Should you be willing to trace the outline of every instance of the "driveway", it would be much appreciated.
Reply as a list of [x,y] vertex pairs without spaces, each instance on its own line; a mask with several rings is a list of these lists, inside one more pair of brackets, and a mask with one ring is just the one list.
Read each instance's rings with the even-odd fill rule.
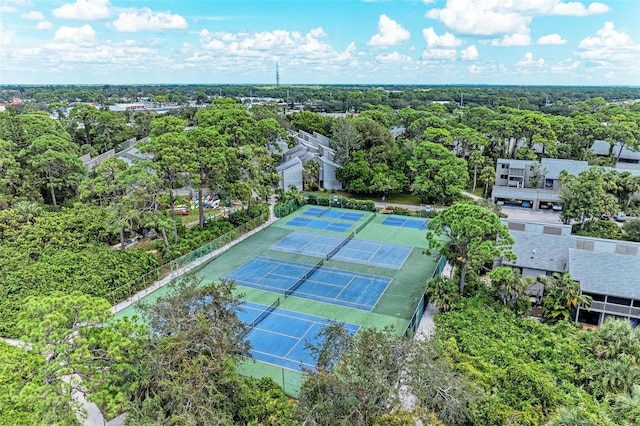
[[533,222],[537,222],[553,224],[561,224],[560,212],[549,210],[539,210],[535,211],[531,209],[524,208],[503,206],[502,211],[509,219],[524,220]]

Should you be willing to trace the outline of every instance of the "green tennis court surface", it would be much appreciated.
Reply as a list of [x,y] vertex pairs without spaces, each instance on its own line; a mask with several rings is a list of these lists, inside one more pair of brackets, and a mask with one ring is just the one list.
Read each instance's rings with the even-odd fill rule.
[[[318,335],[327,322],[326,318],[300,313],[275,307],[271,310],[266,306],[245,301],[238,313],[239,319],[246,324],[253,324],[246,337],[251,343],[251,348],[250,352],[254,359],[281,367],[299,371],[304,369],[311,370],[316,366],[314,360],[304,348],[307,343],[317,345],[321,343]],[[354,334],[360,327],[353,324],[343,324],[349,334]],[[259,317],[261,321],[255,322]]]
[[[413,247],[380,243],[355,239],[351,239],[341,246],[345,240],[343,238],[296,231],[288,235],[269,248],[273,250],[289,252],[312,256],[357,263],[394,269],[399,269],[407,258]],[[337,248],[336,253],[332,252]]]
[[370,311],[375,305],[391,280],[390,278],[358,273],[320,266],[310,267],[306,264],[263,257],[260,256],[252,259],[233,272],[227,278],[233,280],[240,285],[308,299]]
[[[381,224],[390,217],[406,219],[401,216],[391,216],[334,208],[328,209],[316,206],[305,206],[250,237],[200,267],[195,273],[206,282],[218,281],[228,276],[236,280],[238,297],[255,305],[246,304],[251,313],[239,313],[240,318],[251,327],[247,337],[254,347],[252,354],[256,360],[239,363],[239,372],[255,377],[269,376],[282,385],[287,393],[295,397],[303,378],[300,372],[300,365],[309,366],[313,363],[301,353],[302,343],[314,338],[318,326],[328,320],[346,323],[349,327],[392,327],[398,335],[403,335],[424,295],[426,283],[435,269],[435,258],[423,254],[426,244],[426,230]],[[343,231],[306,227],[293,226],[289,223],[294,219],[321,220],[331,224],[342,224]],[[151,302],[166,293],[167,288],[163,287],[146,297],[144,301]],[[119,317],[136,315],[135,306],[131,306],[115,315]],[[273,307],[258,323],[254,321],[278,298],[279,306]],[[285,299],[284,295],[302,277],[311,272]],[[301,335],[303,319],[314,329]],[[344,242],[346,243],[327,259],[327,254]],[[357,229],[357,233],[349,241],[347,237]],[[324,264],[313,271],[320,259]],[[287,338],[272,337],[281,334]]]

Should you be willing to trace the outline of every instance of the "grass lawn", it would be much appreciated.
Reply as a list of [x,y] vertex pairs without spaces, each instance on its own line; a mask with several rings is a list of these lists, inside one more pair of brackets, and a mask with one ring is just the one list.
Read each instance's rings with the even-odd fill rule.
[[[357,194],[336,190],[337,191],[319,192],[314,193],[319,197],[326,198],[330,198],[335,195],[342,197],[360,200],[365,200],[382,201],[381,196],[377,195]],[[385,202],[389,204],[397,204],[420,205],[420,198],[412,194],[398,193],[393,193],[386,196]]]

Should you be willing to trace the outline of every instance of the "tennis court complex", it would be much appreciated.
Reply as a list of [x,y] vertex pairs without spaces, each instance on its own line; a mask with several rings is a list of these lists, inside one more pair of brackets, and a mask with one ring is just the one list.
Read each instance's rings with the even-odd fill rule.
[[[277,307],[278,302],[269,306],[248,302],[244,302],[238,313],[239,319],[250,327],[246,337],[251,343],[252,348],[250,352],[255,360],[298,371],[305,369],[312,370],[315,366],[314,360],[305,349],[305,343],[318,344],[318,334],[327,323],[325,318],[282,309]],[[353,334],[360,328],[358,325],[345,323],[344,325],[349,334]]]
[[302,298],[308,299],[369,311],[373,308],[391,280],[390,278],[347,271],[331,268],[258,256],[252,259],[231,273],[227,278],[232,279],[240,285]]
[[392,217],[388,217],[383,220],[381,224],[384,225],[401,227],[422,230],[426,230],[428,222],[425,220],[412,219],[408,218],[403,218],[396,216]]
[[295,227],[307,228],[316,230],[320,230],[343,233],[352,227],[352,223],[344,222],[336,222],[327,220],[319,219],[313,219],[305,217],[297,217],[290,220],[285,224],[287,225]]
[[413,247],[390,244],[386,244],[370,241],[360,240],[347,237],[347,239],[338,237],[294,231],[269,248],[273,250],[302,254],[311,256],[327,258],[399,270],[412,251]]

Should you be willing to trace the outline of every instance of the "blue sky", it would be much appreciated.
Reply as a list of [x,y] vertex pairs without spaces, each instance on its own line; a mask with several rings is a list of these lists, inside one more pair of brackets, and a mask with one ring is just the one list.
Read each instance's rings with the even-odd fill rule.
[[553,0],[136,0],[1,0],[0,5],[0,84],[275,84],[276,61],[279,65],[281,84],[505,84],[532,85],[640,85],[640,0],[605,0],[594,2]]

